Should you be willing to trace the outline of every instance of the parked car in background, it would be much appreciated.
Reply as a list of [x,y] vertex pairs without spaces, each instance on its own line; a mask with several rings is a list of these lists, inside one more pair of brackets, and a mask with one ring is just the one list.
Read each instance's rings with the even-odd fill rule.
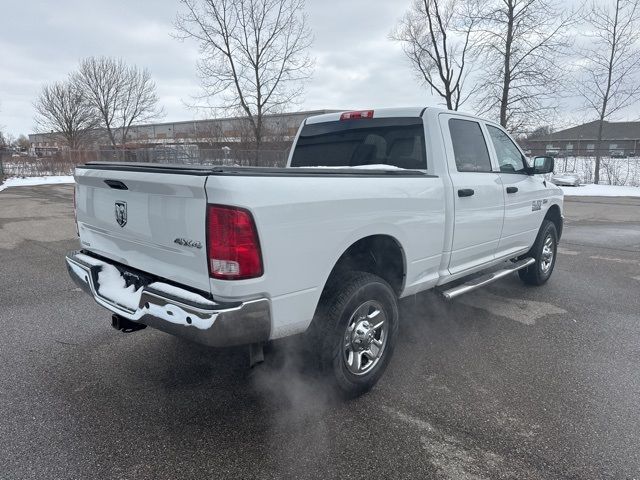
[[556,185],[561,186],[572,186],[576,187],[580,185],[580,178],[578,174],[574,173],[558,173],[560,174],[555,174],[551,176],[550,181]]
[[612,150],[610,153],[611,158],[626,158],[626,156],[624,150]]

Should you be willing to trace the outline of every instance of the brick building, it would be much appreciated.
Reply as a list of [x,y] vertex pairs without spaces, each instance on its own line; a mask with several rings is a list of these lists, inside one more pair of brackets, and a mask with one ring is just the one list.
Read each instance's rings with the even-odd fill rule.
[[[523,141],[526,150],[530,150],[532,156],[541,155],[551,155],[560,157],[571,156],[581,156],[588,157],[596,155],[598,130],[599,122],[595,121],[545,135],[534,137]],[[622,157],[635,157],[640,155],[640,122],[605,122],[600,150],[601,156]]]

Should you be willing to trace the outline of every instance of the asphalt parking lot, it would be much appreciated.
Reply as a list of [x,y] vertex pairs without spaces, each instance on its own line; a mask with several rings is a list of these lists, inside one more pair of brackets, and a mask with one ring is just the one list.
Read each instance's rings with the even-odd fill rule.
[[514,276],[448,304],[430,293],[402,301],[401,339],[394,358],[382,381],[370,394],[351,402],[340,402],[299,371],[306,360],[288,344],[276,345],[264,365],[249,371],[245,349],[207,349],[150,329],[127,335],[111,329],[108,314],[77,289],[67,276],[62,255],[78,246],[73,221],[71,186],[12,187],[0,193],[0,479],[304,478],[640,479],[640,199],[583,198],[566,202],[566,226],[556,270],[546,287],[527,288]]

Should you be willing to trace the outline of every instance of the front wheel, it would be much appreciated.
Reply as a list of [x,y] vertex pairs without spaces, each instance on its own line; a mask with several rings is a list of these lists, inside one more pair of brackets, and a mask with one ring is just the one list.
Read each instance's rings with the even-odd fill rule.
[[393,352],[397,335],[399,314],[396,295],[387,282],[375,275],[364,272],[353,272],[333,280],[323,298],[309,333],[312,346],[317,350],[321,371],[326,374],[341,393],[348,397],[355,397],[369,391],[381,377],[389,362]]
[[535,242],[528,255],[536,259],[536,263],[518,272],[521,279],[526,284],[538,286],[544,284],[550,277],[555,266],[557,252],[558,234],[554,223],[545,219],[542,225]]

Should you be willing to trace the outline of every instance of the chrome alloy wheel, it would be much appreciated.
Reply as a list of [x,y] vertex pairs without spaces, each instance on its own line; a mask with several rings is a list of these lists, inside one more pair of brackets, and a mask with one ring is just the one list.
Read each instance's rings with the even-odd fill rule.
[[371,371],[381,359],[386,346],[388,334],[388,324],[385,312],[381,304],[374,300],[369,300],[357,307],[349,320],[344,337],[343,359],[348,370],[355,375],[363,375]]
[[542,273],[546,274],[550,269],[553,263],[554,255],[554,241],[553,237],[550,233],[545,239],[544,242],[540,260],[540,268]]

